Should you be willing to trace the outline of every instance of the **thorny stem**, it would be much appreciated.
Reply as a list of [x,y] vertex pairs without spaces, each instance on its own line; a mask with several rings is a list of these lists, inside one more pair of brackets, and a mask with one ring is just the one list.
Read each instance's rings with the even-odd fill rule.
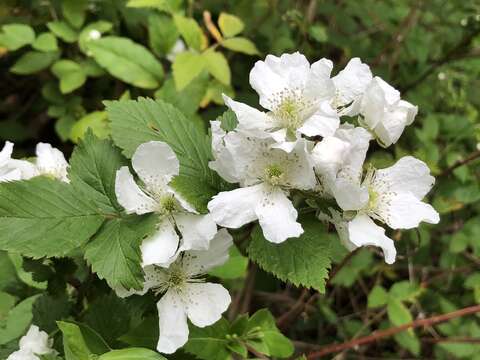
[[328,354],[334,353],[353,348],[362,345],[377,341],[377,340],[391,336],[411,328],[415,328],[425,326],[430,326],[456,318],[480,312],[480,305],[475,305],[445,314],[435,316],[423,319],[419,319],[403,325],[380,331],[373,332],[371,335],[355,339],[339,344],[334,344],[328,345],[318,351],[314,351],[307,355],[307,360],[317,359]]
[[442,172],[439,176],[444,176],[449,174],[455,170],[457,168],[467,164],[479,158],[480,158],[480,150],[477,150],[469,155],[465,158],[457,161]]

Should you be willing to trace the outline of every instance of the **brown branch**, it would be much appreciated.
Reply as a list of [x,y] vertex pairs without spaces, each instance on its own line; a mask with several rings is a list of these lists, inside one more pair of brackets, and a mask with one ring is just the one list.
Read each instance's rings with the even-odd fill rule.
[[214,39],[219,43],[223,41],[223,38],[220,32],[216,26],[213,22],[211,18],[211,15],[209,11],[204,11],[203,14],[203,19],[206,27]]
[[242,294],[243,301],[242,302],[239,309],[240,314],[248,313],[253,293],[255,282],[256,273],[257,267],[252,261],[249,266],[248,273],[247,277],[245,281],[245,285]]
[[455,170],[457,168],[467,164],[479,158],[480,158],[480,150],[478,150],[470,154],[465,158],[457,161],[453,164],[443,171],[441,172],[439,176],[444,176],[449,174]]
[[423,319],[419,319],[401,326],[391,328],[384,330],[373,332],[371,335],[355,339],[339,344],[326,345],[323,349],[311,353],[307,355],[307,359],[311,360],[313,359],[317,359],[325,355],[353,348],[362,345],[377,341],[377,340],[391,336],[411,328],[415,328],[423,326],[431,326],[438,323],[447,321],[456,318],[480,312],[480,305],[475,305],[445,314],[435,316]]

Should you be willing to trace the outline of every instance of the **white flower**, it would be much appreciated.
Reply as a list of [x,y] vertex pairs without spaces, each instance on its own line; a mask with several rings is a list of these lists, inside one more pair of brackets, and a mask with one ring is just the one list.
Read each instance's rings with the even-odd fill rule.
[[19,344],[19,350],[11,354],[6,360],[39,360],[41,359],[35,355],[43,355],[53,353],[54,351],[52,347],[53,340],[49,339],[48,334],[42,331],[35,325],[31,325],[26,335],[21,338]]
[[280,243],[291,237],[297,237],[303,233],[301,225],[296,222],[297,212],[292,203],[287,197],[290,189],[310,190],[315,187],[316,181],[310,157],[307,150],[310,143],[302,139],[296,142],[295,147],[288,153],[279,149],[271,148],[272,140],[249,138],[238,132],[225,133],[221,128],[218,121],[211,122],[213,138],[212,143],[216,160],[210,163],[210,167],[216,171],[226,180],[233,183],[238,182],[242,188],[231,191],[218,193],[208,204],[208,209],[217,224],[231,228],[238,228],[248,223],[258,219],[266,239],[275,243]]
[[[385,223],[392,229],[411,229],[419,226],[420,222],[425,222],[435,224],[439,222],[439,215],[432,206],[421,201],[433,186],[435,180],[431,175],[427,166],[424,162],[409,156],[401,158],[396,164],[388,168],[377,170],[370,169],[362,183],[343,179],[335,184],[336,188],[335,198],[339,206],[346,212],[343,218],[348,224],[342,224],[338,216],[331,221],[336,225],[347,229],[338,232],[348,233],[348,241],[356,247],[364,245],[375,245],[383,248],[386,260],[389,264],[394,261],[394,248],[392,240],[385,236],[385,230],[377,225],[372,219]],[[355,217],[350,211],[356,211]]]
[[[187,318],[196,326],[203,327],[211,325],[218,321],[231,302],[231,298],[227,290],[221,284],[208,283],[202,278],[211,268],[221,265],[228,259],[228,250],[232,243],[232,238],[226,229],[221,229],[211,241],[209,249],[201,251],[187,251],[183,253],[167,268],[150,265],[145,268],[145,279],[144,290],[135,293],[142,295],[151,289],[156,295],[164,294],[157,304],[159,319],[160,334],[157,346],[158,351],[164,353],[173,353],[187,342],[189,333]],[[136,292],[129,292],[122,295],[130,295]]]
[[24,160],[11,159],[14,144],[7,141],[4,146],[0,154],[0,182],[23,180],[31,178],[39,174],[34,164],[28,161]]
[[59,150],[53,147],[47,143],[38,143],[36,147],[36,153],[37,157],[35,162],[37,169],[39,175],[46,175],[51,176],[57,179],[68,183],[70,182],[67,175],[68,163],[65,158],[63,153]]
[[419,108],[406,101],[401,100],[399,92],[379,77],[375,77],[369,85],[366,90],[362,100],[360,113],[363,117],[361,120],[363,126],[375,133],[378,140],[381,145],[386,147],[396,143],[403,132],[405,127],[413,122]]
[[[217,231],[216,225],[209,215],[200,215],[168,185],[172,178],[179,174],[179,162],[173,150],[165,143],[157,141],[150,141],[139,146],[132,157],[132,166],[143,183],[141,188],[136,183],[128,167],[124,166],[117,171],[115,189],[118,201],[125,209],[128,214],[135,213],[139,215],[155,212],[161,217],[157,231],[142,243],[141,247],[144,266],[152,264],[161,264],[168,265],[180,251],[192,249],[207,249],[210,241]],[[182,234],[181,245],[177,230]]]
[[88,34],[88,38],[91,40],[95,40],[100,39],[102,35],[100,31],[95,29],[91,29]]
[[224,96],[226,105],[236,113],[239,124],[237,130],[241,131],[248,135],[262,138],[273,137],[278,144],[274,145],[291,152],[301,134],[308,136],[325,136],[333,134],[339,124],[339,118],[337,114],[330,106],[328,101],[331,97],[334,89],[330,74],[333,66],[330,60],[322,59],[310,65],[304,55],[297,52],[293,54],[283,54],[280,58],[269,54],[264,61],[258,61],[250,73],[250,84],[259,94],[261,106],[270,112],[265,113]]
[[173,63],[177,55],[186,51],[186,46],[182,39],[177,39],[177,40],[169,52],[166,56],[167,60]]

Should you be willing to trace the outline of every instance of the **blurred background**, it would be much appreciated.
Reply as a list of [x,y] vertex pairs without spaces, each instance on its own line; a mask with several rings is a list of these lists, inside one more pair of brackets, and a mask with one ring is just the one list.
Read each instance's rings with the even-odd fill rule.
[[[193,121],[207,129],[208,123],[225,111],[221,94],[226,93],[251,105],[257,105],[258,97],[249,85],[248,76],[253,64],[267,55],[299,51],[312,62],[326,56],[336,64],[335,73],[354,56],[371,66],[373,72],[400,90],[403,98],[419,107],[419,114],[397,144],[387,149],[371,148],[368,161],[378,167],[390,166],[401,156],[409,154],[426,161],[438,181],[428,197],[442,218],[440,225],[393,233],[399,255],[396,263],[389,267],[370,249],[358,250],[328,283],[326,294],[311,297],[257,269],[252,281],[246,259],[238,252],[232,265],[221,274],[234,293],[243,291],[243,278],[251,282],[251,298],[245,309],[251,311],[267,306],[278,318],[305,296],[298,313],[281,328],[294,343],[298,352],[315,350],[318,345],[344,341],[371,333],[375,329],[396,326],[438,313],[444,313],[480,302],[480,5],[477,0],[302,0],[204,0],[1,0],[0,8],[0,142],[14,141],[16,157],[32,156],[36,142],[49,142],[68,154],[89,127],[99,137],[109,137],[109,121],[101,101],[142,96],[164,99],[176,106]],[[421,359],[480,359],[480,324],[478,316],[472,315],[432,327],[424,327],[338,354],[338,359],[410,358]],[[16,334],[8,320],[14,304],[48,287],[53,294],[63,284],[52,284],[37,274],[42,270],[38,262],[12,254],[0,253],[0,347],[5,349]],[[47,269],[65,274],[60,282],[68,283],[68,277],[81,277],[82,265],[56,259]],[[341,263],[347,251],[339,247],[334,262]],[[86,320],[95,328],[93,316]]]

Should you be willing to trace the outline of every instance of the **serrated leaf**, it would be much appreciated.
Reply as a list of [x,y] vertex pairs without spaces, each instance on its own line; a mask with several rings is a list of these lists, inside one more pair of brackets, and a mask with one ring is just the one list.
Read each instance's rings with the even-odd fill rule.
[[6,48],[11,51],[17,50],[24,46],[32,43],[35,39],[35,33],[33,29],[29,25],[23,24],[10,24],[2,26],[2,31],[0,34],[0,45]]
[[274,244],[269,242],[264,238],[260,227],[257,225],[252,233],[252,240],[247,250],[250,259],[257,263],[264,270],[271,273],[283,281],[287,281],[297,286],[311,287],[322,293],[325,291],[325,283],[331,263],[330,254],[330,243],[337,240],[327,233],[321,222],[313,216],[309,216],[304,218],[300,221],[305,232],[298,238],[291,238],[280,244]]
[[60,81],[60,90],[62,94],[66,94],[71,92],[80,87],[84,84],[87,78],[85,73],[82,67],[77,63],[71,60],[58,60],[52,67],[52,72]]
[[54,51],[58,50],[58,45],[56,37],[51,33],[50,32],[46,32],[39,35],[38,36],[33,43],[32,46],[34,49],[45,52]]
[[106,280],[111,288],[137,289],[141,289],[144,281],[141,260],[140,245],[143,238],[152,233],[158,221],[157,215],[154,214],[140,217],[136,216],[107,221],[89,244],[85,247],[85,258],[92,267],[92,270],[97,273],[98,277]]
[[69,137],[72,141],[76,143],[80,140],[83,139],[89,128],[97,138],[102,139],[106,139],[110,135],[111,131],[107,113],[104,111],[96,111],[86,115],[74,123],[70,131]]
[[185,117],[181,112],[170,105],[160,100],[154,101],[150,99],[139,98],[138,101],[120,101],[106,102],[107,110],[111,123],[113,140],[121,148],[127,157],[131,156],[139,145],[152,140],[163,141],[169,144],[175,152],[180,162],[180,174],[170,183],[182,196],[199,210],[205,212],[208,200],[221,189],[225,188],[224,184],[215,172],[209,168],[208,163],[212,158],[210,144],[210,138],[193,122]]
[[149,349],[141,348],[126,348],[128,349],[113,350],[100,356],[98,360],[166,360],[166,358],[154,351]]
[[10,69],[11,72],[16,74],[23,75],[27,75],[35,73],[45,69],[51,65],[55,61],[58,56],[58,52],[49,52],[29,51],[22,55],[17,61]]
[[218,24],[222,32],[225,37],[231,37],[236,35],[242,32],[244,28],[244,24],[242,20],[238,17],[227,13],[222,12],[218,19]]
[[86,47],[98,64],[104,68],[113,76],[129,84],[142,88],[150,89],[158,87],[163,77],[163,70],[162,66],[147,48],[127,38],[108,36],[92,41],[86,42]]
[[184,52],[177,55],[172,66],[173,74],[177,91],[181,91],[187,87],[206,67],[205,57],[199,54],[191,52]]
[[88,7],[88,0],[62,0],[62,6],[63,14],[69,23],[78,29],[82,26],[85,20],[87,5]]
[[165,56],[171,50],[179,36],[179,33],[171,17],[167,16],[163,14],[157,14],[151,14],[148,19],[148,26],[149,40],[150,48],[158,55]]
[[91,236],[95,233],[103,222],[104,218],[91,203],[82,198],[71,185],[45,177],[38,177],[25,181],[5,183],[0,183],[0,248],[9,251],[22,253],[23,255],[36,258],[43,257],[63,256],[70,251],[86,243]]
[[115,189],[115,181],[116,171],[122,166],[126,165],[127,161],[121,154],[119,149],[114,146],[112,140],[101,140],[88,132],[85,138],[75,149],[71,157],[69,175],[72,185],[78,192],[83,194],[92,204],[97,209],[104,214],[112,216],[117,215],[123,210],[116,200]]
[[72,43],[76,42],[78,38],[78,34],[76,30],[75,30],[69,25],[66,22],[62,21],[53,21],[47,23],[47,26],[50,31],[58,37],[64,41],[68,43]]
[[67,360],[70,357],[76,360],[90,360],[92,354],[97,355],[103,354],[109,351],[110,349],[104,340],[97,333],[87,326],[83,324],[71,322],[59,321],[57,324],[63,335],[63,343]]
[[245,38],[241,37],[236,37],[232,38],[224,39],[221,43],[222,46],[229,49],[233,51],[244,53],[250,55],[254,55],[259,54],[259,52],[255,44],[251,41]]
[[197,22],[192,18],[188,18],[183,16],[179,14],[175,14],[173,17],[175,25],[189,47],[198,51],[202,50],[201,49],[202,37],[202,31]]
[[209,73],[215,78],[223,84],[230,85],[231,79],[231,75],[230,68],[228,62],[222,53],[213,51],[205,51],[202,55],[205,61],[205,66]]

